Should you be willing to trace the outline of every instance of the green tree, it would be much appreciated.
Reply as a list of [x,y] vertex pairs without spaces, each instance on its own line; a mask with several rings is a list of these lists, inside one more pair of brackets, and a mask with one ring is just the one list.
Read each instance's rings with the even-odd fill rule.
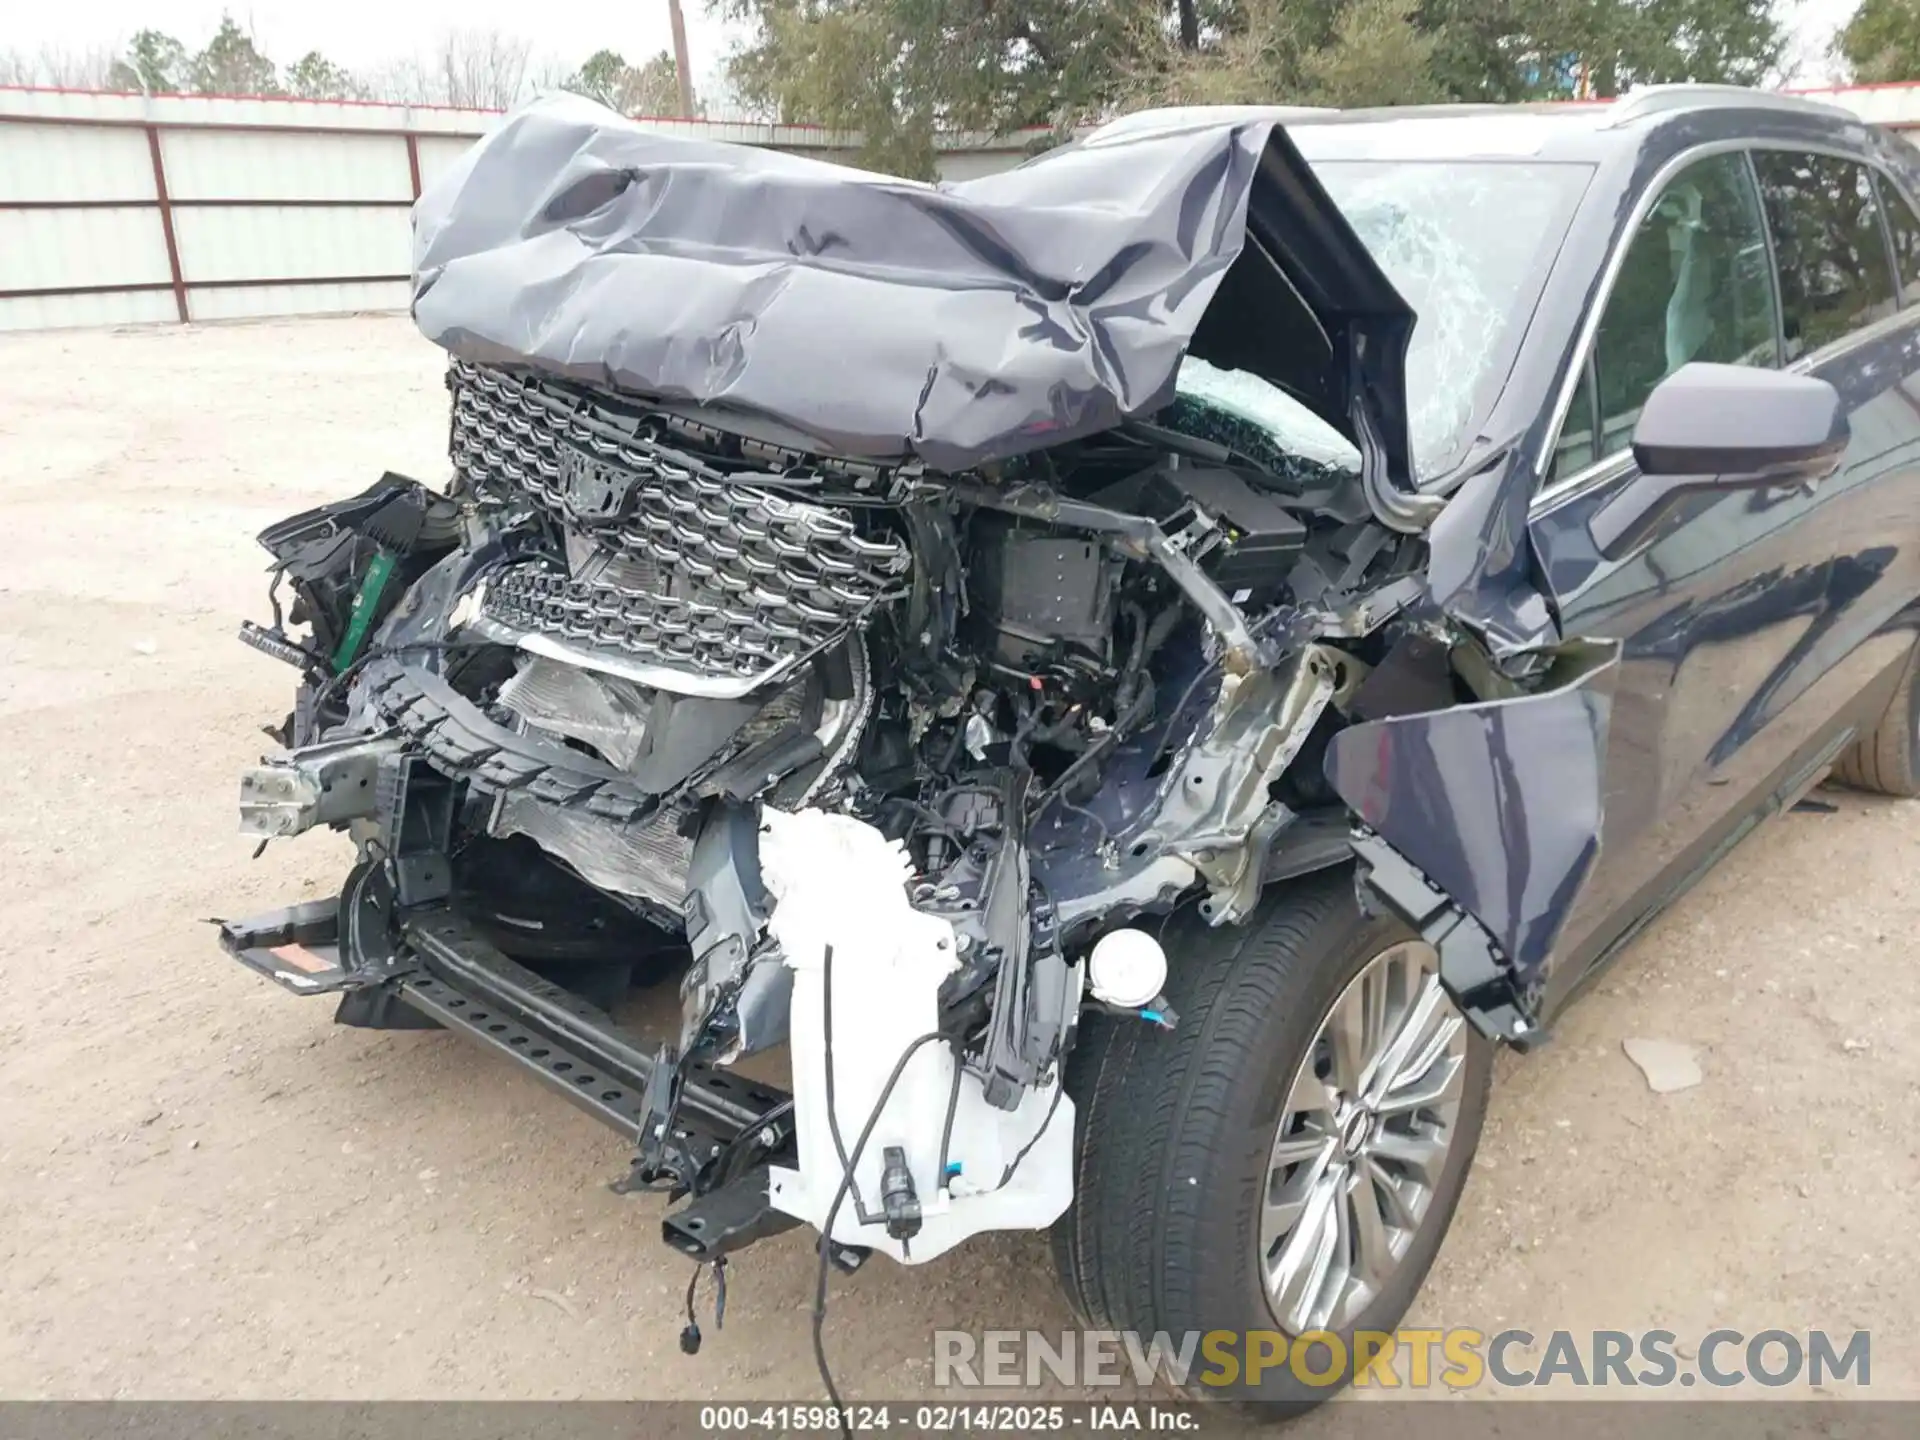
[[1920,79],[1920,0],[1865,0],[1836,38],[1833,50],[1847,62],[1857,80],[1874,83]]
[[1199,75],[1202,88],[1255,98],[1344,105],[1409,103],[1439,99],[1498,103],[1564,97],[1577,87],[1608,97],[1636,84],[1688,81],[1761,84],[1779,59],[1783,37],[1769,0],[1337,0],[1240,0],[1215,43],[1174,69],[1176,91]]
[[1299,92],[1308,103],[1348,107],[1414,103],[1446,98],[1432,71],[1436,37],[1415,23],[1412,0],[1354,0],[1337,14],[1327,39],[1304,52],[1299,59]]
[[619,108],[619,100],[629,68],[623,56],[609,49],[603,49],[590,56],[567,83],[565,88],[613,108]]
[[911,176],[930,176],[934,171],[935,134],[945,128],[1003,131],[1030,125],[1066,126],[1105,113],[1119,96],[1144,47],[1164,43],[1178,7],[1163,0],[719,0],[718,9],[753,26],[754,37],[729,63],[730,78],[743,100],[787,119],[813,121],[860,132],[866,141],[861,163]]
[[638,67],[630,66],[619,53],[605,48],[594,53],[562,87],[591,98],[625,115],[677,115],[679,107],[677,69],[672,55],[664,50]]
[[310,51],[287,70],[284,88],[290,95],[311,100],[366,99],[366,87],[355,77],[317,51]]
[[1417,23],[1433,40],[1431,74],[1450,99],[1494,103],[1553,98],[1567,94],[1584,71],[1591,79],[1597,51],[1607,47],[1607,24],[1627,9],[1617,0],[1583,5],[1561,0],[1419,0]]
[[194,90],[202,94],[251,95],[271,95],[281,93],[275,65],[255,48],[252,37],[237,24],[230,14],[223,14],[219,28],[203,50],[192,59],[191,76]]
[[157,94],[184,92],[188,87],[191,69],[188,54],[183,44],[173,37],[157,30],[143,29],[133,36],[123,57],[114,63],[109,72],[108,83],[112,89]]
[[1632,84],[1687,81],[1749,85],[1764,83],[1779,61],[1786,41],[1771,0],[1636,0],[1613,10],[1611,27],[1601,27],[1593,72],[1600,80],[1614,79],[1601,93],[1611,94]]
[[[1376,105],[1441,100],[1510,101],[1568,95],[1577,85],[1606,96],[1638,83],[1689,80],[1752,84],[1763,80],[1778,60],[1782,38],[1771,0],[713,0],[714,7],[750,26],[752,38],[730,61],[730,77],[743,100],[788,120],[811,120],[858,131],[865,139],[862,163],[916,177],[933,174],[937,134],[944,129],[1006,130],[1035,124],[1061,130],[1144,104],[1229,102]],[[1869,0],[1913,6],[1920,0]]]
[[1135,76],[1129,100],[1144,103],[1285,103],[1351,107],[1422,102],[1448,98],[1432,74],[1435,39],[1415,22],[1411,0],[1246,0],[1210,42],[1191,52],[1170,48]]

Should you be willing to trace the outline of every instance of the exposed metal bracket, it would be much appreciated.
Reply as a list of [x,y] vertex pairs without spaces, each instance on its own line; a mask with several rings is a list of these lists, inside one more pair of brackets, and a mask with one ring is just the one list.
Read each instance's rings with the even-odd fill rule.
[[1269,799],[1271,787],[1294,761],[1335,692],[1346,657],[1332,648],[1309,644],[1291,671],[1270,671],[1227,682],[1218,720],[1203,742],[1191,748],[1170,774],[1154,828],[1168,837],[1163,848],[1188,861],[1205,878],[1212,892],[1199,909],[1210,925],[1240,923],[1258,902],[1266,846],[1291,815]]
[[403,741],[393,731],[308,746],[242,771],[240,788],[240,833],[280,839],[297,835],[318,825],[339,823],[376,814],[378,799],[378,777],[381,760],[400,751]]

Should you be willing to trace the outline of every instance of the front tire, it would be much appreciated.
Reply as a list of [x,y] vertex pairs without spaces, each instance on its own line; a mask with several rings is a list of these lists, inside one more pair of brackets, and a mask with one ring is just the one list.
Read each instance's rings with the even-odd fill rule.
[[[1485,1117],[1492,1046],[1468,1025],[1439,988],[1431,951],[1396,922],[1361,913],[1346,869],[1272,892],[1243,927],[1210,930],[1189,907],[1166,924],[1170,1001],[1180,1020],[1172,1034],[1131,1019],[1090,1018],[1068,1064],[1078,1132],[1075,1202],[1054,1228],[1054,1252],[1069,1299],[1093,1326],[1169,1336],[1177,1348],[1187,1333],[1234,1332],[1233,1354],[1245,1362],[1248,1332],[1333,1332],[1351,1358],[1354,1331],[1393,1329],[1413,1301],[1452,1218]],[[1331,1397],[1339,1385],[1301,1379],[1289,1365],[1270,1366],[1251,1384],[1243,1368],[1230,1384],[1196,1352],[1186,1389],[1198,1398],[1242,1401],[1277,1419]],[[1330,1349],[1318,1346],[1305,1368],[1316,1377],[1330,1367]]]
[[1916,656],[1898,693],[1873,731],[1857,740],[1836,763],[1832,774],[1837,781],[1854,789],[1902,798],[1920,797],[1920,655]]

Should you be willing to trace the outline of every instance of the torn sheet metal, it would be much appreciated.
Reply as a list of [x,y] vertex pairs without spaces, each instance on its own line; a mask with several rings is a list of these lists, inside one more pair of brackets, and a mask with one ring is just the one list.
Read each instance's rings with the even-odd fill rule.
[[1426,580],[1429,600],[1479,639],[1495,662],[1518,678],[1541,663],[1537,655],[1562,639],[1552,607],[1539,587],[1526,523],[1532,490],[1519,450],[1511,447],[1463,482],[1428,529],[1429,557]]
[[1534,990],[1574,899],[1600,850],[1603,807],[1602,775],[1619,646],[1608,642],[1568,646],[1556,659],[1557,674],[1538,693],[1358,724],[1335,735],[1327,756],[1327,779],[1356,815],[1483,927],[1505,957],[1518,995]]
[[1276,123],[1282,114],[1183,117],[1066,147],[1012,171],[948,185],[926,186],[788,154],[662,135],[575,96],[549,96],[516,111],[436,180],[415,207],[413,316],[427,337],[469,361],[513,365],[645,397],[715,406],[776,423],[817,450],[959,470],[1100,430],[1167,404],[1184,353],[1265,377],[1348,436],[1377,437],[1386,480],[1405,484],[1409,467],[1403,361],[1413,317]]
[[595,888],[641,899],[676,915],[684,904],[693,844],[682,832],[687,816],[679,806],[667,806],[640,823],[626,824],[548,803],[519,791],[500,793],[489,821],[489,833],[497,837],[525,836],[567,864]]
[[616,767],[632,771],[646,749],[652,696],[631,682],[535,655],[501,687],[497,702],[537,727],[583,742]]

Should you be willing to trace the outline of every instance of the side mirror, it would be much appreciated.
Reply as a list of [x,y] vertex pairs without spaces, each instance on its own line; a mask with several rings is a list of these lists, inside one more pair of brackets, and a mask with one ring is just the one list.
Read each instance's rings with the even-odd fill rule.
[[1676,499],[1691,493],[1817,483],[1837,469],[1851,436],[1846,414],[1834,386],[1816,377],[1744,366],[1690,362],[1660,383],[1643,406],[1631,443],[1640,475],[1591,518],[1590,531],[1598,551],[1612,559],[1638,543]]

